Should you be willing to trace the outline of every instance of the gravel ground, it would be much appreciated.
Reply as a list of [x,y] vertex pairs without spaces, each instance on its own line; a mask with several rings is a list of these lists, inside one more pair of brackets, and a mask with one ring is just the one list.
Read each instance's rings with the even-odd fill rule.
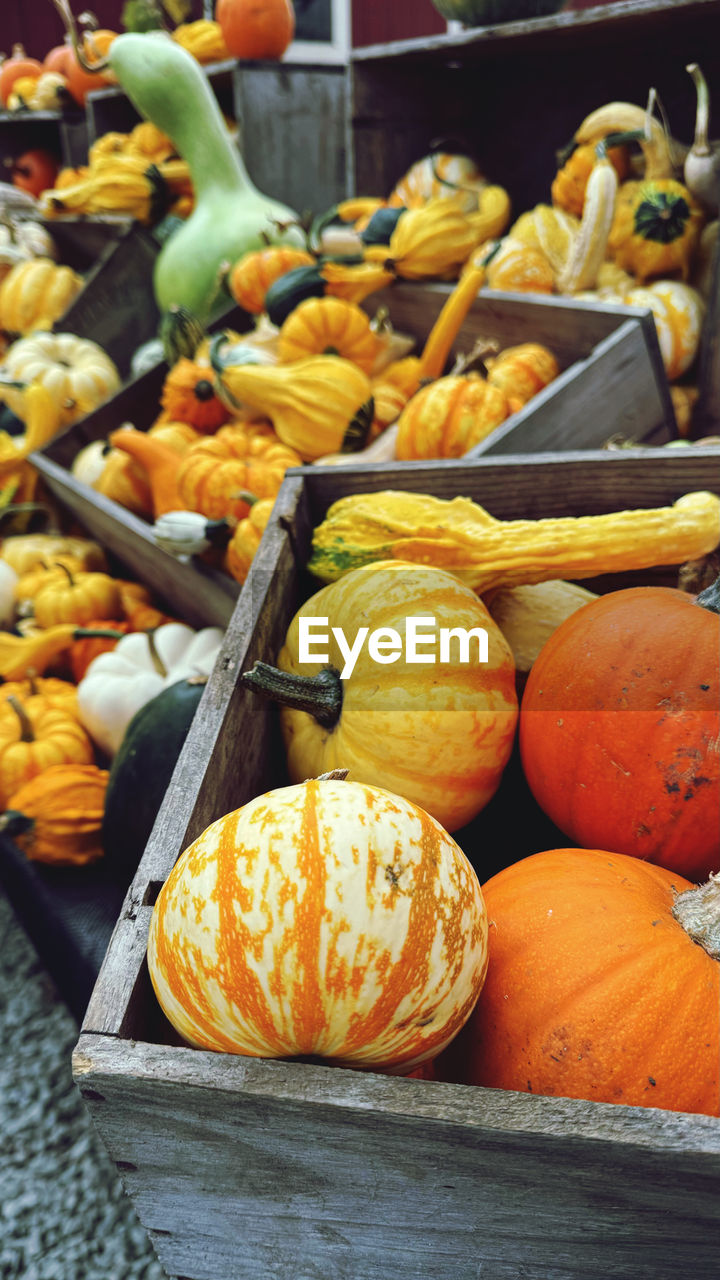
[[0,1041],[3,1045],[0,1074],[0,1276],[4,1280],[167,1280],[71,1079],[71,1054],[78,1037],[78,1027],[59,997],[0,887]]

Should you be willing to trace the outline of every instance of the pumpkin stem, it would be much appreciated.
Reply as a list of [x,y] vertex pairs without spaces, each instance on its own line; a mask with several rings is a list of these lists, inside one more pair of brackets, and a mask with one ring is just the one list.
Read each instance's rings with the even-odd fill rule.
[[315,779],[316,781],[337,780],[346,780],[349,773],[349,769],[334,769],[334,770],[321,774]]
[[35,820],[32,818],[16,810],[6,810],[0,817],[0,833],[12,837],[21,834],[27,833],[34,826]]
[[80,627],[75,630],[73,634],[73,639],[90,638],[98,638],[121,639],[126,633],[116,629],[106,628],[88,628]]
[[684,891],[678,895],[672,908],[672,914],[693,941],[702,947],[712,958],[720,960],[720,874],[711,875],[707,883]]
[[19,741],[26,742],[31,742],[35,741],[35,737],[30,719],[23,705],[19,701],[15,695],[9,695],[6,700],[16,714],[20,723],[21,732]]
[[158,652],[155,640],[155,630],[151,629],[146,632],[151,660],[156,670],[163,678],[167,676],[168,672]]
[[718,577],[713,584],[703,590],[696,598],[696,603],[707,610],[716,614],[720,614],[720,577]]
[[256,661],[252,669],[240,677],[241,682],[257,693],[284,706],[310,714],[325,729],[333,729],[340,717],[343,702],[342,681],[336,668],[327,666],[314,676],[303,676],[281,671],[261,661]]
[[696,91],[697,103],[694,139],[692,147],[693,154],[697,156],[711,156],[711,148],[709,144],[708,135],[710,108],[709,92],[707,83],[701,69],[697,63],[692,63],[687,65],[685,69],[692,77]]

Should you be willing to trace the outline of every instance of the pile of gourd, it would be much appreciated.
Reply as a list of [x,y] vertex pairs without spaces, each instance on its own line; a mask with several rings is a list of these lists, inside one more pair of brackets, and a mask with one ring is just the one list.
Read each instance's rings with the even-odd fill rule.
[[[597,597],[568,579],[668,565],[712,556],[720,544],[720,497],[710,493],[688,493],[671,507],[578,518],[498,521],[468,499],[380,491],[341,498],[315,530],[308,570],[323,584],[292,619],[279,651],[241,676],[241,685],[278,705],[289,782],[216,819],[178,859],[157,898],[148,939],[148,965],[160,1006],[190,1046],[258,1057],[295,1058],[526,1092],[719,1115],[720,1100],[720,588],[635,586]],[[509,763],[514,743],[531,797],[573,845],[514,858],[511,832],[501,852],[485,847],[498,833],[482,821]],[[456,647],[429,667],[408,658],[395,644],[418,616],[444,628],[486,631],[487,658],[468,662]],[[303,622],[324,623],[326,652],[309,661],[302,651]],[[375,631],[343,680],[341,672],[361,621]],[[493,854],[503,868],[481,884],[476,873]]]
[[[100,545],[84,537],[60,532],[6,535],[0,545],[0,828],[12,837],[31,860],[57,866],[81,866],[105,856],[110,874],[127,883],[136,866],[222,641],[223,632],[214,626],[197,630],[166,614],[143,585],[112,573]],[[25,508],[5,507],[4,518],[20,518]]]
[[690,149],[676,142],[646,109],[624,102],[612,102],[594,111],[581,122],[567,155],[551,183],[550,201],[520,215],[503,238],[485,247],[488,286],[496,289],[565,294],[598,302],[650,308],[654,314],[662,357],[669,380],[674,382],[688,372],[695,360],[712,283],[713,254],[717,240],[720,191],[716,146],[708,140],[709,92],[700,67],[695,63],[687,68],[694,80],[698,100],[695,137]]

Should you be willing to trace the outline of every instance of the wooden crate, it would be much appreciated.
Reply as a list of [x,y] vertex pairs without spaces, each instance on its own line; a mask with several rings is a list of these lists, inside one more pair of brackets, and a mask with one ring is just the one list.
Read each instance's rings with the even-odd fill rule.
[[[478,338],[495,338],[502,348],[525,342],[540,342],[554,352],[562,374],[465,456],[472,457],[494,454],[536,453],[548,450],[598,448],[617,432],[638,442],[659,444],[677,435],[674,413],[652,313],[647,309],[604,305],[556,296],[512,294],[483,288],[477,296],[460,331],[452,353],[468,352]],[[394,328],[414,336],[422,345],[452,285],[427,283],[420,286],[402,283],[370,297],[365,306],[373,314],[381,304],[387,306]]]
[[[207,689],[202,720],[196,718],[113,935],[74,1055],[74,1076],[168,1275],[203,1280],[495,1280],[673,1280],[684,1274],[715,1280],[720,1246],[720,1119],[406,1079],[307,1064],[209,1053],[183,1047],[159,1010],[146,971],[146,940],[153,904],[178,855],[211,821],[285,780],[275,707],[256,700],[238,681],[257,658],[274,661],[292,614],[314,587],[304,574],[312,529],[339,496],[389,487],[476,499],[498,518],[583,514],[670,503],[686,492],[709,488],[720,494],[720,452],[709,449],[630,451],[621,457],[594,452],[466,463],[417,463],[398,468],[307,468],[287,476]],[[483,879],[497,867],[478,858],[477,849],[501,848],[507,861],[559,842],[542,824],[529,796],[523,801],[509,768],[496,798],[457,838]]]
[[[455,348],[468,351],[477,337],[493,335],[503,347],[528,340],[544,341],[556,353],[563,373],[544,391],[473,451],[473,455],[598,446],[617,431],[637,440],[660,442],[675,436],[674,417],[651,311],[623,307],[601,308],[582,302],[496,293],[488,290],[477,296]],[[155,546],[147,523],[73,478],[69,468],[83,444],[105,437],[125,420],[144,430],[154,421],[166,365],[159,366],[128,384],[114,398],[48,444],[32,458],[48,486],[105,545],[122,557],[151,585],[187,608],[188,594],[195,592],[201,619],[226,626],[238,595],[237,583],[196,559],[182,564]],[[452,286],[439,284],[399,284],[368,299],[369,311],[387,304],[395,328],[414,337],[420,347]],[[232,324],[241,313],[231,310],[209,327],[214,328]]]

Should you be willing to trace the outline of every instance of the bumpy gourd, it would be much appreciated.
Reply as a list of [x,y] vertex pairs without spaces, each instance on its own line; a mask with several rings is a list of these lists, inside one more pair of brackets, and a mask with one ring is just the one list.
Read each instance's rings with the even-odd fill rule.
[[392,490],[343,497],[331,506],[323,522],[315,529],[309,571],[329,583],[361,565],[391,558],[447,568],[478,591],[561,578],[591,577],[603,573],[681,563],[710,553],[720,543],[720,498],[711,492],[695,492],[682,497],[671,507],[623,511],[605,515],[506,521],[497,520],[473,501],[460,497],[450,500]]

